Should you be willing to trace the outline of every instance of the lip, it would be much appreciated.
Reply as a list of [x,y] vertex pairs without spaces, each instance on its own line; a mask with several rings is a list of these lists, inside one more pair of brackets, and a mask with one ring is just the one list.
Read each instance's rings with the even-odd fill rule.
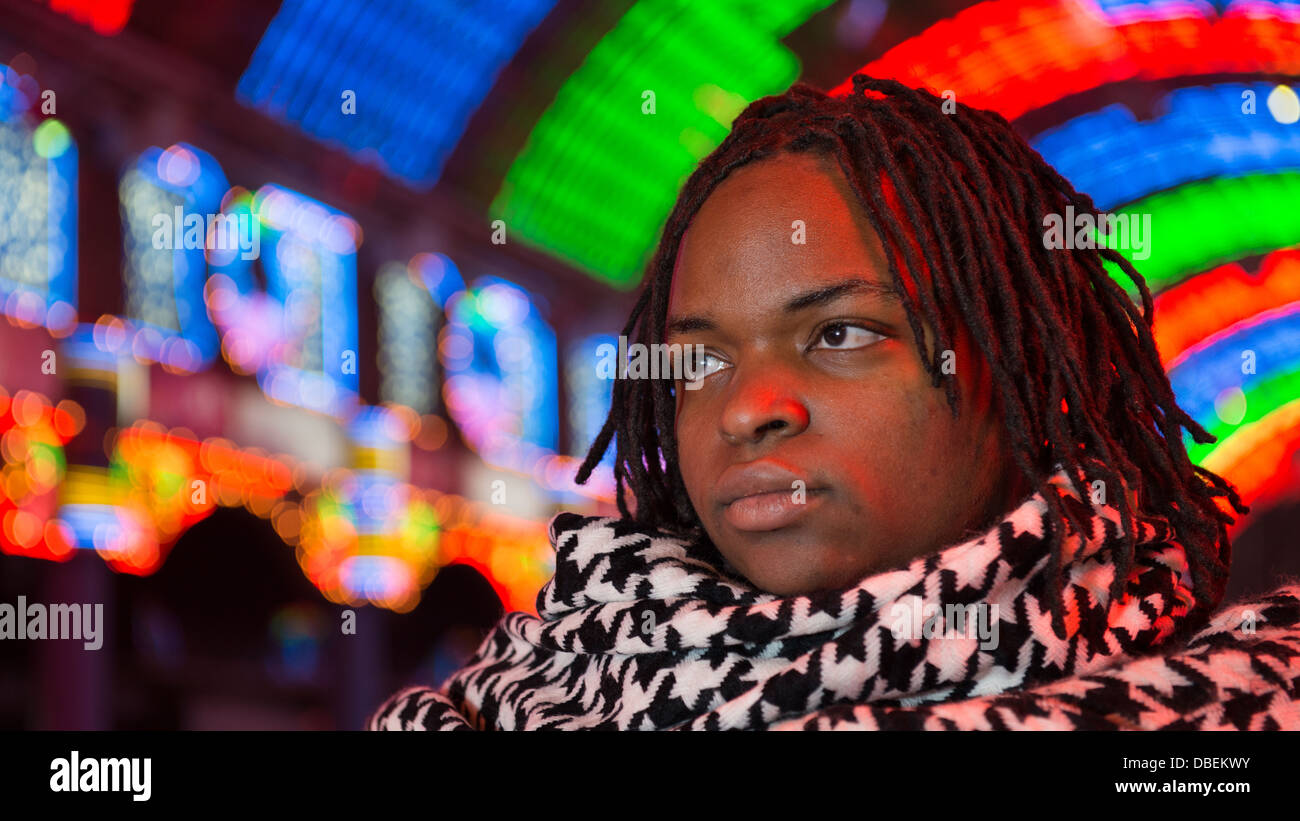
[[[806,477],[772,461],[758,461],[735,465],[724,471],[715,487],[715,496],[722,511],[723,518],[736,530],[752,532],[770,531],[791,525],[807,514],[810,508],[820,502],[819,487],[814,487]],[[796,502],[793,497],[797,480],[802,483],[805,496],[803,502]]]

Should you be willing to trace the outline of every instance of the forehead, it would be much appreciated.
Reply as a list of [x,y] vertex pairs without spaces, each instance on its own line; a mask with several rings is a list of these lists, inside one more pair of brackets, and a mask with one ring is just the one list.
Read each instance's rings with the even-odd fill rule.
[[741,167],[716,187],[694,217],[680,244],[670,298],[670,309],[712,307],[724,294],[728,302],[757,297],[778,300],[781,296],[855,275],[887,286],[891,280],[883,247],[836,160],[821,155],[784,153]]

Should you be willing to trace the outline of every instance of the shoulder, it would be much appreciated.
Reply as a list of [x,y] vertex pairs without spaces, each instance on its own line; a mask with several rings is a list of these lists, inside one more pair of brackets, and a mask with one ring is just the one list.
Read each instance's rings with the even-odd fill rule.
[[428,687],[410,687],[399,691],[384,702],[368,721],[365,729],[373,731],[440,730],[473,730],[470,725],[446,696]]
[[1210,617],[1208,623],[1188,640],[1186,645],[1170,652],[1180,653],[1206,648],[1248,647],[1271,641],[1293,641],[1300,628],[1300,584],[1286,584],[1267,594],[1238,599],[1222,607]]
[[620,520],[609,518],[585,515],[567,511],[556,513],[548,523],[548,536],[552,545],[556,545],[565,535],[579,532],[591,526],[601,527]]
[[874,710],[859,705],[853,715],[817,715],[823,724],[847,721],[878,727],[922,727],[940,729],[1300,730],[1300,585],[1287,585],[1267,594],[1237,601],[1217,611],[1207,625],[1185,642],[1150,655],[1128,658],[1113,666],[1087,675],[1069,677],[1028,689],[904,710]]
[[1300,729],[1300,585],[1288,584],[1268,594],[1237,600],[1215,612],[1208,624],[1184,643],[1154,655],[1131,659],[1115,667],[1082,678],[1074,686],[1046,687],[1042,690],[1065,699],[1071,706],[1096,715],[1122,728],[1137,729],[1231,730]]

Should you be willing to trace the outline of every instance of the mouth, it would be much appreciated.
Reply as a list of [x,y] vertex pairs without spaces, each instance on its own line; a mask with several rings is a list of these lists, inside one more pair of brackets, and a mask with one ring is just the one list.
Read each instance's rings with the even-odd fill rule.
[[722,518],[736,530],[751,532],[771,531],[792,525],[808,513],[810,508],[820,503],[826,487],[814,486],[803,474],[780,462],[766,459],[758,461],[732,465],[719,476],[715,489],[715,495]]
[[762,532],[778,530],[796,523],[809,512],[811,508],[820,503],[822,490],[810,489],[804,491],[800,500],[796,500],[794,492],[784,490],[765,492],[741,497],[725,505],[723,509],[723,518],[736,530],[748,532]]

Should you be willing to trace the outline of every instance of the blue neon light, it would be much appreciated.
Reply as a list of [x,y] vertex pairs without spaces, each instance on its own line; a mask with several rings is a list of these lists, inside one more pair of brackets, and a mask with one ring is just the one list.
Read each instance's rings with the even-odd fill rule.
[[[1276,121],[1265,103],[1275,84],[1268,83],[1228,84],[1173,90],[1162,103],[1167,113],[1150,122],[1138,122],[1129,108],[1117,104],[1076,118],[1033,139],[1032,146],[1079,190],[1089,193],[1100,210],[1107,210],[1195,180],[1300,168],[1300,128]],[[1254,113],[1244,113],[1246,91],[1253,92]]]
[[135,327],[133,353],[144,360],[168,364],[180,370],[194,372],[210,366],[219,351],[219,336],[207,313],[203,299],[203,288],[207,273],[207,248],[217,240],[217,233],[208,233],[211,217],[221,212],[221,200],[229,184],[219,163],[210,154],[182,142],[165,150],[156,146],[145,150],[124,174],[120,186],[126,281],[126,314]]
[[1300,0],[1093,0],[1103,13],[1119,22],[1126,22],[1132,19],[1171,19],[1195,17],[1213,18],[1229,12],[1243,12],[1262,9],[1274,14],[1278,11],[1300,11]]
[[70,330],[76,322],[77,290],[77,189],[78,155],[76,144],[60,121],[49,119],[39,124],[26,113],[40,92],[34,80],[0,64],[0,202],[6,205],[0,209],[0,313],[54,330]]
[[[1215,400],[1225,389],[1238,388],[1247,394],[1258,384],[1282,374],[1300,369],[1300,303],[1294,303],[1283,308],[1268,312],[1210,339],[1190,352],[1169,370],[1169,376],[1178,404],[1194,418],[1203,422],[1215,419]],[[1255,368],[1243,368],[1243,354],[1252,352]]]
[[[240,102],[287,120],[327,143],[340,145],[379,165],[383,170],[420,188],[430,188],[441,175],[444,163],[497,77],[527,36],[552,8],[555,0],[371,0],[363,4],[346,0],[284,0],[256,49],[236,89]],[[355,113],[345,113],[344,91],[355,93]]]
[[344,589],[353,595],[370,599],[386,597],[408,586],[411,582],[409,570],[401,560],[390,556],[374,555],[357,555],[348,557],[341,562],[338,570],[340,581]]
[[[263,263],[270,295],[287,307],[292,299],[307,297],[317,311],[300,324],[291,312],[285,316],[285,326],[291,337],[294,361],[272,362],[270,369],[258,375],[260,384],[275,398],[336,415],[356,402],[359,389],[358,340],[359,336],[356,295],[356,238],[345,236],[346,225],[353,224],[346,214],[276,185],[266,185],[257,194],[266,207],[258,209],[264,231],[265,253]],[[284,196],[284,221],[278,221],[270,198]],[[279,382],[285,390],[275,390]]]
[[234,338],[248,343],[238,355],[241,365],[255,371],[262,390],[273,399],[337,417],[348,417],[359,402],[358,322],[356,292],[356,250],[360,240],[359,226],[345,213],[279,185],[266,184],[253,196],[227,197],[228,213],[250,213],[259,227],[260,259],[266,283],[265,294],[257,286],[251,261],[236,253],[209,265],[209,277],[228,281],[235,292],[233,303],[214,310],[228,346]]
[[[587,337],[574,347],[567,359],[565,376],[569,399],[568,419],[573,441],[570,455],[583,460],[607,419],[612,403],[613,379],[602,378],[598,371],[600,345],[618,346],[617,337],[607,334],[595,334]],[[615,450],[611,443],[600,464],[613,469],[615,458]]]
[[1094,0],[1102,12],[1120,22],[1124,22],[1134,18],[1145,19],[1172,19],[1186,17],[1214,17],[1229,0]]
[[489,464],[530,472],[540,459],[554,453],[558,442],[558,387],[556,337],[531,297],[522,289],[502,279],[488,276],[475,281],[473,289],[454,295],[447,307],[447,322],[439,347],[445,372],[448,409],[465,436]]

